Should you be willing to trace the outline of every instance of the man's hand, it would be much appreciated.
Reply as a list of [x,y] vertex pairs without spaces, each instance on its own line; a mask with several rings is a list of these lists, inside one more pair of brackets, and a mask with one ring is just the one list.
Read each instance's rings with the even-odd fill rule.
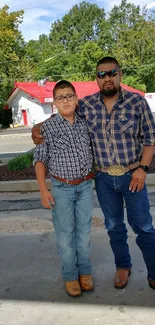
[[146,177],[146,174],[142,169],[138,168],[132,175],[132,179],[130,183],[129,190],[133,192],[137,191],[138,192],[142,190],[143,189]]
[[47,190],[43,190],[45,191],[41,191],[41,202],[44,208],[48,209],[52,209],[52,205],[54,205],[54,199],[50,192]]
[[34,127],[32,129],[32,133],[31,137],[34,143],[34,144],[38,145],[36,144],[42,144],[44,141],[44,139],[40,132],[40,129],[41,125],[37,124],[39,125],[34,125]]

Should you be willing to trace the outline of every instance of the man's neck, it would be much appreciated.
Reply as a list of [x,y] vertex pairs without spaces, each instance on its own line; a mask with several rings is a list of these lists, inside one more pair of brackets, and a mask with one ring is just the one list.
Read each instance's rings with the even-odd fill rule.
[[108,113],[110,114],[115,104],[118,102],[120,93],[119,92],[114,95],[115,96],[109,97],[103,96],[103,100],[107,109]]
[[111,103],[109,102],[117,102],[119,98],[120,94],[120,92],[117,92],[115,95],[110,97],[102,95],[103,97],[103,99],[105,103],[107,102]]

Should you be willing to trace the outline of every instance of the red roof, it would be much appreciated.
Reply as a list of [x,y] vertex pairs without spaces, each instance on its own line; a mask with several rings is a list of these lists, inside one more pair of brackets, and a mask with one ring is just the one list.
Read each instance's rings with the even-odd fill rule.
[[[55,83],[56,82],[48,82],[43,86],[39,86],[37,82],[15,82],[15,87],[13,91],[10,96],[10,97],[17,88],[27,93],[31,96],[38,99],[41,103],[46,103],[50,101],[49,99],[53,97],[52,93]],[[79,98],[83,98],[83,97],[94,93],[98,91],[98,87],[96,81],[92,81],[86,82],[87,81],[84,81],[80,82],[72,82],[76,89],[77,94]],[[126,85],[122,84],[122,88],[129,91],[138,93],[144,96],[145,94],[144,92],[140,91]]]

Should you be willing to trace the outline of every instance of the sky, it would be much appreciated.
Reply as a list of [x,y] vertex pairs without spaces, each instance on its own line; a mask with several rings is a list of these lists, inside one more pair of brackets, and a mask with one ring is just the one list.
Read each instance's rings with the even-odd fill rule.
[[[0,7],[2,7],[6,4],[8,5],[11,11],[16,11],[22,9],[24,10],[24,19],[22,24],[20,28],[25,39],[27,41],[31,39],[38,39],[39,34],[49,34],[51,23],[57,20],[62,18],[75,4],[79,4],[82,0],[21,0],[0,0]],[[94,3],[101,7],[105,7],[104,8],[107,13],[114,5],[119,5],[122,0],[87,0],[87,2]],[[149,9],[155,6],[155,1],[147,0],[130,0],[129,2],[142,6],[147,5]]]

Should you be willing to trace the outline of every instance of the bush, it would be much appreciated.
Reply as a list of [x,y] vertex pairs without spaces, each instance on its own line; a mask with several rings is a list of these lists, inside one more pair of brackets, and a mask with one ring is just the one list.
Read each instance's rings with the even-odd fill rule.
[[28,168],[32,166],[33,162],[33,152],[29,152],[27,153],[26,153],[14,158],[8,162],[8,168],[10,171],[14,171],[25,170],[23,169]]

